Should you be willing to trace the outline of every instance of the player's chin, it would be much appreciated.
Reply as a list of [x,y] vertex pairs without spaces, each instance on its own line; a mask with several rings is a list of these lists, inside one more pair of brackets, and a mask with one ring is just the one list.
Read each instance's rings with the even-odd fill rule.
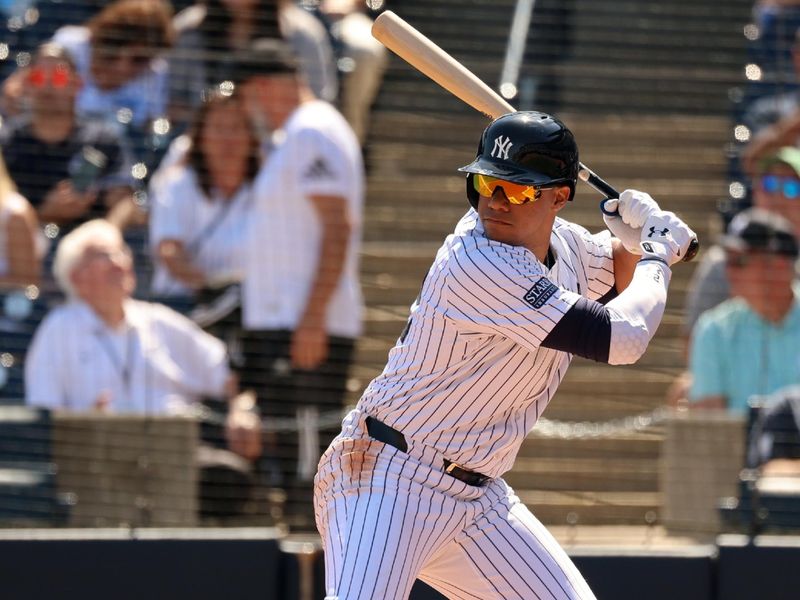
[[512,243],[515,238],[515,232],[513,226],[509,223],[504,221],[486,218],[482,221],[486,236],[491,240],[504,243]]

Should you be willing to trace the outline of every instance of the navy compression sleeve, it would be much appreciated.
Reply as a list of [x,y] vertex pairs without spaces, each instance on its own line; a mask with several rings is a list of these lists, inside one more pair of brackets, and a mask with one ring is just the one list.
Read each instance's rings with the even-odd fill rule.
[[560,320],[540,344],[545,347],[574,354],[585,358],[604,363],[608,362],[611,337],[611,316],[602,304],[585,298],[580,298],[573,306]]

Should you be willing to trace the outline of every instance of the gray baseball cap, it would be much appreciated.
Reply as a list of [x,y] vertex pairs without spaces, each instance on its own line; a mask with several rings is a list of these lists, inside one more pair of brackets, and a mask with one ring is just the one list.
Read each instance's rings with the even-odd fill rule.
[[753,208],[744,211],[735,216],[729,225],[726,235],[721,238],[721,244],[724,248],[744,252],[760,251],[794,257],[798,257],[798,242],[791,225],[786,219],[774,213],[758,208]]

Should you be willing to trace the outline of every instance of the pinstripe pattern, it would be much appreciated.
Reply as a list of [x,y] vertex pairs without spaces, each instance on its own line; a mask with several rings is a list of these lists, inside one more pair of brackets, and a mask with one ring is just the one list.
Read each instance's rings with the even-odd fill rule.
[[[557,218],[550,243],[558,260],[550,271],[527,250],[487,240],[476,213],[470,210],[440,248],[411,312],[408,326],[391,352],[384,372],[369,384],[356,409],[345,418],[342,433],[321,459],[315,486],[317,525],[325,544],[327,600],[406,599],[416,578],[420,578],[450,598],[469,600],[503,599],[588,600],[595,598],[563,550],[499,477],[512,466],[521,443],[549,403],[573,356],[539,345],[581,295],[594,299],[604,296],[614,283],[610,236],[593,236],[579,226]],[[407,454],[368,437],[363,421],[368,414],[404,433],[408,446]],[[494,478],[484,487],[472,487],[444,473],[444,458]]]
[[327,600],[406,599],[417,577],[450,598],[469,600],[532,600],[592,600],[594,596],[563,550],[500,478],[483,488],[469,486],[428,465],[437,464],[430,451],[405,453],[364,436],[363,414],[355,411],[348,415],[344,433],[332,445],[321,460],[316,482],[317,524],[325,543]]
[[[581,294],[597,300],[613,286],[613,266],[609,239],[593,237],[585,229],[558,218],[550,241],[558,259],[550,272],[528,250],[487,240],[475,212],[470,210],[441,247],[425,281],[418,301],[412,307],[408,334],[391,350],[385,371],[369,385],[358,405],[362,410],[401,431],[418,443],[432,446],[456,463],[496,478],[511,467],[521,443],[551,399],[573,357],[538,345]],[[540,308],[535,308],[523,300],[527,290],[544,276],[561,288]]]

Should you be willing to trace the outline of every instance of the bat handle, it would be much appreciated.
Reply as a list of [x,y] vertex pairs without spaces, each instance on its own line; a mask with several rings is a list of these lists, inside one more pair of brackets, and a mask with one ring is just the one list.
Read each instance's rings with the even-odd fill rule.
[[[609,184],[580,162],[578,177],[583,181],[587,183],[607,197],[600,202],[600,211],[609,216],[618,216],[619,213],[615,206],[614,210],[606,209],[606,203],[619,198],[619,193]],[[689,262],[693,260],[699,251],[700,245],[698,240],[695,236],[691,241],[682,262]]]

